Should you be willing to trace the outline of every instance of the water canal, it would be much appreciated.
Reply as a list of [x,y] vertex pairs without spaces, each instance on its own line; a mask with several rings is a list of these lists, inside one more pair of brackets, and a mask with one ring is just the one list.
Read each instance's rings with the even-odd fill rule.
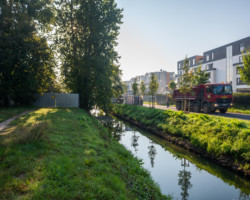
[[185,200],[218,200],[234,200],[238,199],[243,200],[250,200],[250,181],[238,176],[232,172],[205,159],[172,144],[156,136],[141,130],[118,119],[111,117],[103,116],[98,118],[109,131],[115,139],[133,153],[134,156],[142,160],[144,169],[145,168],[150,172],[152,177],[160,186],[162,193],[172,195],[174,199]]

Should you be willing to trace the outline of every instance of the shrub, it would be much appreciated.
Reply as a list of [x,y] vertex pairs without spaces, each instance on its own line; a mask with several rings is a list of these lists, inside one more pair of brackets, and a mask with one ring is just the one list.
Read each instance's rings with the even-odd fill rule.
[[244,108],[250,108],[250,93],[234,93],[233,96],[233,102],[235,107]]

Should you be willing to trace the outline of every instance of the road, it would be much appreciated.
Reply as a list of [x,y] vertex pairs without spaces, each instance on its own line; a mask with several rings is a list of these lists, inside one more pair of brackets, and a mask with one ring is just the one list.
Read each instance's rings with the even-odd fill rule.
[[[211,114],[208,115],[220,116],[230,118],[232,118],[244,120],[250,120],[250,114],[246,114],[234,113],[228,112],[223,114],[218,111],[215,112],[217,113]],[[155,108],[160,109],[166,110],[170,109],[174,111],[176,111],[176,110],[175,106],[171,106],[168,108],[165,106],[159,105],[155,105]],[[149,107],[149,104],[145,104],[142,106]]]

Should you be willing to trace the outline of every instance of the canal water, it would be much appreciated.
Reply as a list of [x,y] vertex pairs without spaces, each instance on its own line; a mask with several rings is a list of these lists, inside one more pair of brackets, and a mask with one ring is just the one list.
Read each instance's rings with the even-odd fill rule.
[[107,117],[103,112],[101,117],[97,117],[101,122],[109,131],[116,140],[133,153],[134,156],[142,160],[143,164],[142,166],[149,171],[155,182],[157,182],[160,187],[163,194],[170,195],[179,200],[222,200],[250,200],[250,181],[238,176],[232,172],[223,167],[219,166],[208,160],[200,157],[188,151],[174,145],[156,136],[141,130],[114,117]]

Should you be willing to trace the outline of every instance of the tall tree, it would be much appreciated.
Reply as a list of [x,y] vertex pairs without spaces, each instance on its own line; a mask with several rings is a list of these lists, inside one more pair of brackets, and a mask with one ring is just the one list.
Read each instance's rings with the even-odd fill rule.
[[119,25],[121,24],[122,14],[122,10],[117,8],[117,5],[114,0],[55,0],[56,20],[55,28],[57,35],[55,38],[55,43],[58,48],[58,52],[60,56],[62,65],[62,73],[64,77],[64,81],[68,87],[73,92],[79,93],[80,97],[80,106],[88,111],[96,104],[101,107],[106,107],[109,103],[114,91],[113,88],[113,82],[118,76],[114,80],[114,70],[116,71],[118,67],[118,55],[114,48],[117,44],[116,40],[119,33]]
[[54,63],[51,51],[47,44],[46,38],[41,36],[41,28],[38,32],[38,28],[46,25],[51,19],[52,13],[47,7],[48,1],[43,0],[31,1],[16,0],[14,1],[2,0],[0,3],[0,71],[0,101],[3,100],[7,106],[10,99],[13,100],[17,104],[28,104],[35,98],[35,94],[45,92],[52,81],[50,80],[54,78],[53,67]]
[[159,85],[157,81],[157,75],[156,75],[153,73],[151,73],[151,76],[149,86],[149,93],[152,97],[152,107],[154,107],[154,97],[158,89]]
[[143,79],[140,84],[140,93],[143,97],[145,94],[146,86],[145,85]]
[[135,78],[133,84],[132,85],[132,89],[134,97],[138,94],[138,87],[137,78]]
[[197,85],[204,84],[209,82],[209,75],[206,71],[202,71],[201,68],[201,66],[198,66],[197,70],[194,74],[193,79],[193,85]]
[[171,82],[170,80],[169,87],[173,93],[174,89],[178,86],[177,85],[173,80]]
[[[183,110],[185,110],[186,112],[186,107],[187,103],[186,96],[187,93],[191,92],[193,84],[193,75],[192,71],[189,70],[189,62],[187,58],[187,56],[184,61],[184,65],[182,69],[183,70],[183,74],[180,78],[179,88],[180,92],[184,94],[185,96],[184,106]],[[188,106],[189,108],[190,110],[190,105]]]
[[242,53],[243,59],[243,68],[238,67],[241,77],[242,82],[247,83],[245,84],[250,85],[250,50],[248,50],[247,49],[246,54]]

